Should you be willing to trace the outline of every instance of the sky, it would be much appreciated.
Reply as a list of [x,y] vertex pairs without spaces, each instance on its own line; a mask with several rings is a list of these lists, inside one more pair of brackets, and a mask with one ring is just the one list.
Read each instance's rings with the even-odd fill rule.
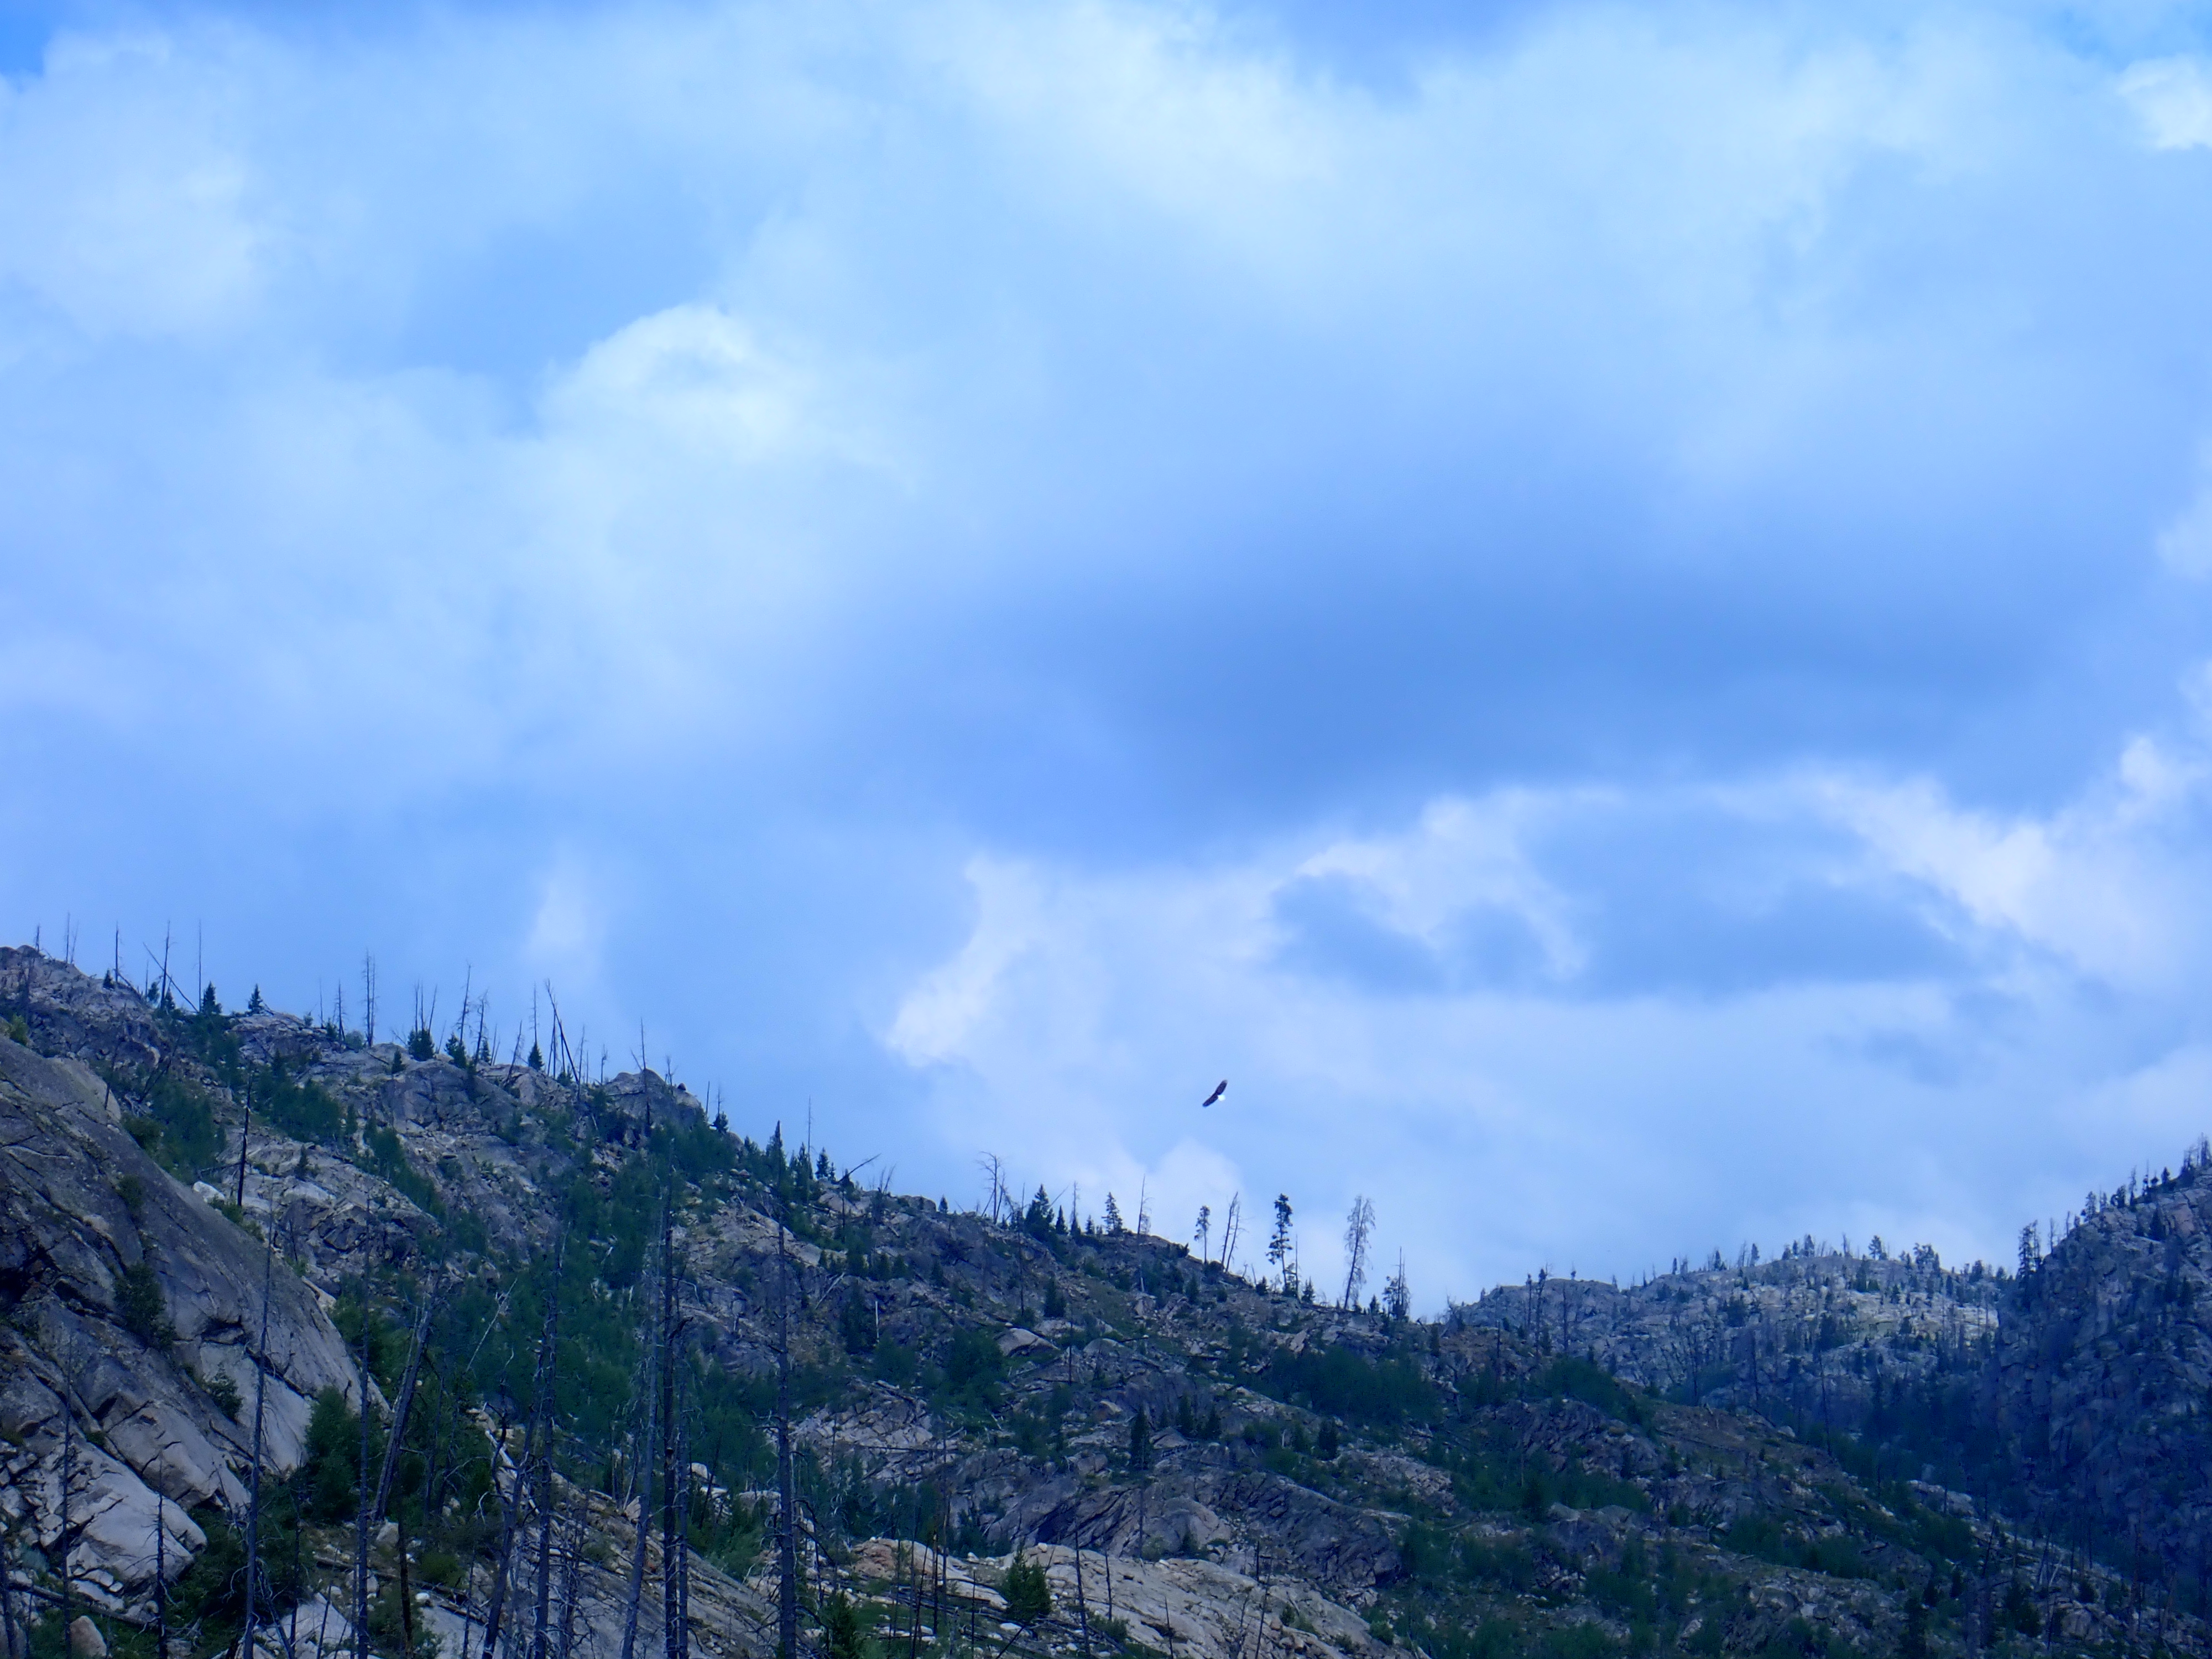
[[1340,1291],[1347,1206],[1374,1200],[1378,1256],[1430,1310],[1537,1270],[1628,1279],[1680,1257],[1812,1237],[2008,1261],[2019,1228],[2181,1155],[2212,1117],[2212,20],[2189,6],[907,0],[714,4],[15,4],[0,27],[0,933],[143,975],[166,936],[223,997],[360,1015],[362,959],[375,958],[381,1032],[481,991],[503,1049],[549,999],[611,1071],[646,1053],[760,1135],[776,1122],[909,1188],[976,1203],[984,1154],[1087,1214],[1116,1202],[1173,1238],[1239,1195],[1255,1269],[1273,1196],[1291,1196],[1307,1275]]

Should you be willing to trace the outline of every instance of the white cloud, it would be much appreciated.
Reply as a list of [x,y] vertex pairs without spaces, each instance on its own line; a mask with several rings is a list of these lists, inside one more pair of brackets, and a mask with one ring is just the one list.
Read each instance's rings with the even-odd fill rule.
[[2133,109],[2152,148],[2163,150],[2212,148],[2212,72],[2203,59],[2192,57],[2176,57],[2142,62],[2130,66],[2119,78],[2119,90]]
[[21,85],[0,79],[0,221],[10,228],[0,242],[0,278],[14,278],[88,332],[201,337],[249,319],[283,234],[271,203],[260,192],[250,136],[240,130],[240,104],[252,97],[245,78],[210,78],[163,36],[147,33],[109,40],[64,36],[49,53],[44,76]]
[[[184,892],[258,915],[259,961],[349,958],[376,920],[338,896],[406,890],[450,966],[505,936],[522,971],[691,1008],[693,1063],[776,1071],[785,1106],[831,1060],[888,1090],[869,1130],[896,1152],[926,1091],[946,1160],[996,1146],[1038,1181],[1158,1190],[1165,1227],[1237,1184],[1295,1194],[1320,1273],[1352,1192],[1372,1192],[1427,1297],[1545,1260],[1561,1269],[1832,1226],[1839,1202],[1970,1245],[2012,1224],[2016,1188],[2080,1160],[2048,1125],[2183,1042],[2203,963],[2196,740],[2147,739],[2062,806],[1995,805],[1956,781],[1959,753],[2049,792],[2067,754],[2010,700],[2056,683],[2093,735],[2134,727],[2139,566],[2108,555],[2158,514],[2137,468],[2203,411],[2185,360],[2189,304],[2112,275],[2196,267],[2196,228],[2143,184],[2172,167],[2116,131],[2110,76],[2010,16],[1965,11],[1912,27],[1747,7],[1549,6],[1365,80],[1316,42],[1172,3],[459,9],[362,33],[191,20],[73,33],[0,93],[0,537],[7,555],[3,698],[22,778],[0,898],[48,919],[126,889],[157,922]],[[1915,945],[1911,964],[1820,975],[1771,965],[1792,896]],[[2198,62],[2175,59],[2122,82],[2154,147],[2209,143]],[[1624,918],[1651,956],[1756,958],[1686,993],[1622,963]],[[854,982],[921,959],[890,1015],[854,1032]],[[2160,538],[2168,566],[2212,574],[2201,501]],[[973,915],[925,939],[963,870]]]
[[912,1064],[923,1065],[953,1060],[967,1048],[994,1005],[1001,981],[1010,966],[1043,940],[1041,896],[1028,871],[990,860],[975,860],[966,872],[977,902],[977,920],[957,955],[929,972],[902,1000],[886,1039],[891,1048]]
[[[568,983],[572,994],[600,991],[605,947],[611,920],[605,883],[582,854],[566,848],[538,878],[538,900],[520,954],[538,978]],[[572,1042],[580,1040],[576,1033],[569,1033]]]
[[[1031,862],[972,865],[978,919],[959,951],[915,983],[890,1032],[894,1048],[932,1070],[955,1133],[988,1133],[1023,1167],[1083,1170],[1086,1184],[1146,1168],[1182,1207],[1225,1204],[1235,1180],[1291,1191],[1323,1213],[1306,1238],[1310,1271],[1338,1271],[1332,1216],[1357,1189],[1384,1194],[1385,1245],[1407,1244],[1430,1297],[1538,1264],[1628,1273],[1678,1251],[1841,1231],[1925,1237],[1949,1255],[2001,1255],[2022,1202],[2021,1160],[2076,1168],[2098,1155],[2093,1124],[2177,1146],[2192,1134],[2204,1045],[2187,1043],[2147,1064],[2130,1053],[2142,1011],[2186,1006],[2212,963],[2212,866],[2182,830],[2211,803],[2200,737],[2130,743],[2106,779],[2048,813],[1962,809],[1937,786],[1813,774],[1674,791],[1675,806],[1774,849],[1801,875],[1854,888],[1949,928],[1969,964],[1863,982],[1778,978],[1715,1000],[1632,987],[1597,995],[1577,978],[1603,946],[1589,919],[1641,898],[1562,860],[1560,847],[1653,803],[1623,790],[1527,790],[1431,802],[1402,832],[1281,841],[1236,860],[1100,874]],[[1551,975],[1535,987],[1495,983],[1418,993],[1309,972],[1285,956],[1274,901],[1321,874],[1355,883],[1378,922],[1413,940],[1447,939],[1456,915],[1506,903],[1542,931]],[[2008,1125],[2003,1158],[1977,1153],[1993,1112]],[[1842,849],[1808,855],[1799,843],[1825,826],[1846,834]],[[1221,1109],[1195,1107],[1218,1071],[1232,1081]],[[2096,984],[2125,987],[2128,1002],[2100,1006]]]

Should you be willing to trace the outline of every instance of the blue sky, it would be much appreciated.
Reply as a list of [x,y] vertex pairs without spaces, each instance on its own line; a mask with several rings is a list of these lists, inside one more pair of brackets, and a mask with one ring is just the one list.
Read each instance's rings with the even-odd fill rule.
[[0,915],[10,934],[79,927],[81,961],[203,932],[210,978],[308,1006],[375,952],[387,1017],[471,975],[509,1034],[544,980],[615,1063],[647,1042],[753,1129],[807,1113],[846,1159],[878,1152],[907,1184],[971,1199],[977,1153],[1185,1233],[1199,1204],[1293,1195],[1309,1269],[1328,1276],[1351,1196],[1368,1193],[1425,1306],[1536,1268],[1622,1274],[1748,1239],[1881,1235],[1971,1257],[2212,1127],[2212,28],[2187,8],[1227,5],[823,0],[805,6],[15,7],[0,34]]

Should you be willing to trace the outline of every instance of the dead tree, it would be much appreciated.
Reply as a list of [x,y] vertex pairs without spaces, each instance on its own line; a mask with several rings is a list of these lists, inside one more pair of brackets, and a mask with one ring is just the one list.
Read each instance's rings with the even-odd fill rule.
[[1358,1296],[1367,1281],[1370,1243],[1376,1220],[1373,1203],[1364,1195],[1356,1196],[1348,1216],[1344,1238],[1347,1267],[1346,1284],[1341,1306],[1356,1310]]
[[273,1280],[273,1236],[267,1243],[259,1335],[255,1355],[257,1376],[250,1477],[251,1482],[246,1544],[246,1613],[243,1642],[244,1651],[251,1656],[258,1620],[260,1591],[259,1546],[268,1328]]
[[556,1506],[554,1499],[552,1436],[548,1434],[547,1443],[536,1465],[535,1500],[539,1534],[535,1582],[535,1600],[531,1659],[549,1659],[550,1616],[553,1573],[553,1546]]
[[368,1469],[370,1446],[369,1351],[372,1317],[366,1278],[358,1282],[361,1297],[361,1330],[358,1391],[360,1441],[356,1472],[356,1512],[354,1616],[354,1659],[365,1659],[367,1651],[368,1591],[369,1538]]
[[661,1285],[659,1402],[660,1406],[661,1513],[664,1647],[665,1659],[682,1659],[684,1643],[678,1553],[682,1547],[678,1534],[679,1486],[678,1463],[678,1429],[676,1397],[675,1345],[677,1322],[676,1261],[673,1252],[672,1194],[664,1200],[661,1242],[664,1268]]
[[419,1312],[386,1444],[373,1505],[372,1525],[380,1525],[386,1510],[404,1435],[407,1427],[429,1326],[435,1309],[435,1298],[426,1297]]
[[556,1659],[571,1659],[575,1637],[586,1520],[584,1507],[578,1504],[572,1511],[563,1568],[562,1595],[562,1611],[556,1649]]
[[659,1346],[648,1340],[646,1346],[642,1389],[646,1416],[636,1430],[633,1439],[632,1476],[638,1510],[625,1611],[621,1659],[633,1659],[640,1613],[646,1560],[650,1539],[652,1484],[651,1468],[647,1454],[653,1441],[658,1406],[656,1365]]
[[[483,1655],[489,1659],[496,1652],[509,1586],[514,1538],[524,1513],[527,1484],[539,1452],[539,1434],[548,1415],[548,1395],[552,1366],[551,1344],[556,1328],[558,1271],[550,1289],[536,1370],[531,1414],[526,1430],[522,1458],[514,1465],[511,1500],[502,1492],[495,1474],[494,1492],[501,1498],[502,1522],[501,1546],[487,1610]],[[562,1245],[556,1243],[556,1261]]]
[[[24,1659],[27,1644],[19,1643],[15,1607],[14,1562],[15,1550],[12,1535],[0,1536],[0,1659]],[[167,1659],[165,1651],[158,1659]]]
[[689,1535],[694,1492],[692,1485],[690,1443],[688,1421],[679,1443],[678,1461],[682,1473],[683,1499],[679,1512],[676,1564],[678,1577],[677,1613],[679,1644],[677,1659],[689,1659],[689,1593],[690,1589]]
[[[556,1237],[533,1401],[533,1420],[540,1426],[538,1454],[535,1466],[536,1495],[539,1533],[531,1659],[547,1659],[550,1582],[550,1554],[555,1510],[552,1483],[553,1443],[553,1395],[556,1380],[560,1282],[565,1261],[565,1227]],[[527,1467],[518,1474],[518,1480],[526,1477]]]
[[64,1420],[58,1525],[57,1547],[59,1561],[63,1615],[65,1629],[74,1615],[73,1581],[70,1568],[71,1543],[70,1514],[70,1492],[74,1479],[75,1458],[72,1407],[69,1396],[69,1383],[64,1376],[61,1396]]
[[788,1170],[780,1172],[777,1242],[779,1268],[778,1326],[778,1373],[776,1409],[779,1521],[779,1564],[778,1659],[797,1659],[798,1602],[795,1495],[791,1439],[791,1390],[788,1316],[792,1273],[787,1242]]
[[1081,1641],[1085,1659],[1091,1659],[1091,1637],[1083,1568],[1082,1550],[1079,1538],[1074,1549],[1077,1596]]
[[395,1522],[395,1539],[398,1592],[404,1653],[412,1659],[416,1644],[413,1610],[413,1598],[403,1510],[399,1518]]
[[[156,1561],[155,1604],[156,1623],[156,1659],[168,1659],[166,1579],[166,1500],[164,1487],[157,1483],[155,1489],[157,1504],[155,1549]],[[0,1650],[13,1659],[12,1638]],[[9,1633],[12,1638],[12,1620],[7,1620]],[[0,1587],[0,1597],[5,1597],[4,1587]],[[294,1528],[295,1538],[299,1528]]]

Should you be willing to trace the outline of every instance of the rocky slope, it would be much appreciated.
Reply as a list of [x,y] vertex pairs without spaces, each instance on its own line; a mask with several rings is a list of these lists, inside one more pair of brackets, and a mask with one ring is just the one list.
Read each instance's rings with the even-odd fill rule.
[[2134,1571],[2164,1571],[2203,1587],[2212,1576],[2212,1177],[2200,1146],[2173,1175],[2095,1197],[2054,1249],[2025,1275],[1997,1334],[1990,1393],[2043,1525],[2081,1549],[2127,1563]]
[[262,1456],[278,1472],[299,1464],[313,1395],[329,1387],[351,1400],[357,1373],[316,1294],[288,1269],[272,1269],[268,1251],[149,1158],[124,1129],[114,1093],[82,1062],[46,1059],[0,1039],[0,1516],[17,1539],[67,1565],[74,1589],[93,1605],[122,1609],[149,1585],[157,1553],[179,1574],[206,1541],[190,1512],[210,1504],[234,1511],[246,1499],[255,1385],[261,1376]]
[[[276,1650],[342,1651],[352,1601],[360,1392],[341,1328],[368,1346],[374,1442],[401,1396],[419,1310],[425,1346],[368,1587],[374,1651],[474,1659],[502,1560],[510,1638],[546,1653],[617,1659],[642,1535],[641,1645],[657,1651],[665,1584],[693,1648],[732,1656],[774,1650],[776,1374],[790,1355],[805,1644],[839,1659],[972,1651],[1367,1659],[1399,1645],[1443,1658],[1514,1653],[1950,1651],[2212,1649],[2175,1578],[2132,1574],[2037,1525],[2048,1516],[1899,1453],[1898,1404],[2018,1370],[2008,1287],[1990,1276],[1811,1251],[1762,1267],[1678,1274],[1644,1286],[1528,1285],[1430,1323],[1316,1307],[1225,1274],[1164,1241],[1073,1225],[1042,1199],[988,1216],[867,1187],[763,1125],[711,1125],[699,1101],[650,1073],[595,1080],[494,1060],[466,1030],[379,1045],[275,1012],[185,1012],[25,951],[0,951],[0,1267],[9,1480],[0,1501],[12,1583],[100,1612],[110,1642],[157,1618],[200,1659],[235,1638],[249,1441],[238,1419],[265,1370],[264,1540]],[[2162,1469],[2192,1445],[2172,1423],[2125,1419],[2082,1455],[2156,1439]],[[2039,1370],[2058,1401],[2094,1393],[2084,1360]],[[163,1525],[171,1585],[155,1595],[154,1532]]]

